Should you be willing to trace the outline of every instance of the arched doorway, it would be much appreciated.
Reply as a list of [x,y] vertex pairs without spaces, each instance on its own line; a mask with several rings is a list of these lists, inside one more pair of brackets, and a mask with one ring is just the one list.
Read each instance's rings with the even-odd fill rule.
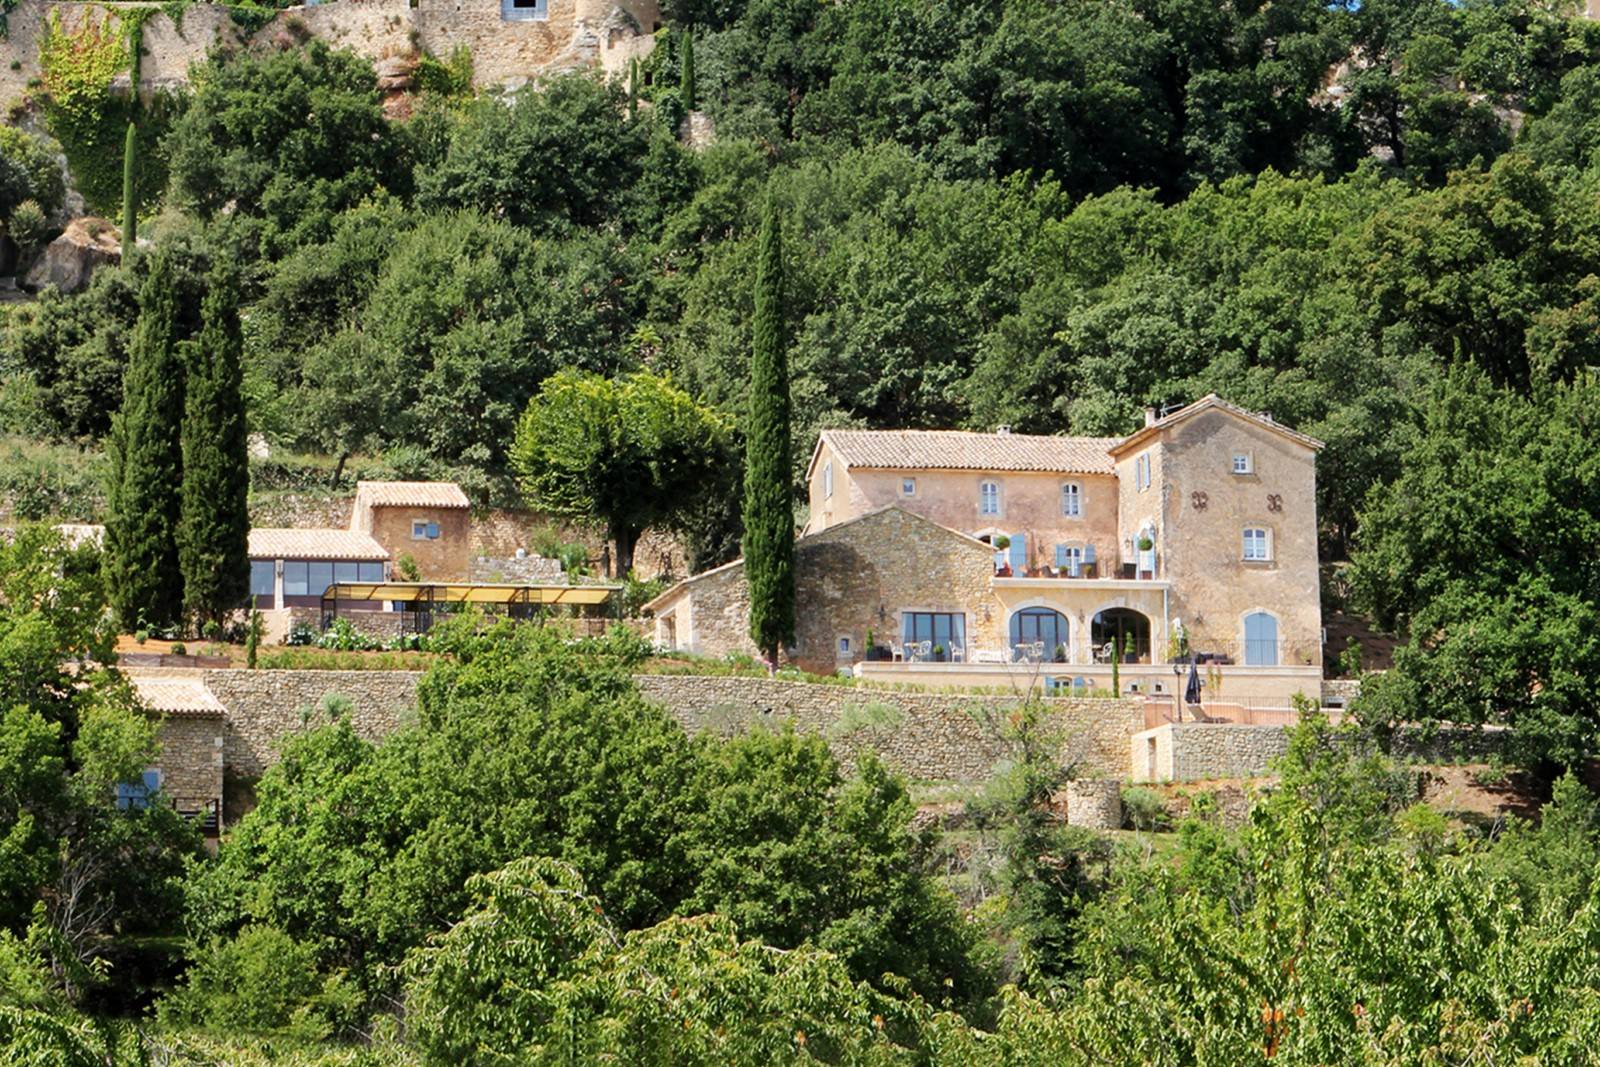
[[1013,613],[1010,619],[1010,642],[1011,646],[1041,644],[1043,648],[1043,657],[1046,661],[1065,662],[1070,648],[1070,632],[1068,619],[1060,612],[1044,607],[1028,607]]
[[1151,626],[1147,617],[1131,608],[1106,608],[1094,616],[1091,627],[1091,638],[1097,662],[1110,662],[1114,650],[1121,650],[1123,663],[1151,663]]

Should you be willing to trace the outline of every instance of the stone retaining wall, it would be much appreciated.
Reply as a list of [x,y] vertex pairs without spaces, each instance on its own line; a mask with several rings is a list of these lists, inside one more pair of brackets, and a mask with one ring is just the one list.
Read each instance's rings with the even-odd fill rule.
[[[661,705],[691,732],[707,730],[727,736],[759,724],[775,729],[792,722],[797,729],[823,734],[841,761],[848,763],[863,749],[874,750],[893,768],[913,779],[973,781],[986,778],[1010,750],[997,731],[997,721],[1021,702],[1015,697],[954,693],[917,693],[744,677],[713,677],[693,675],[642,675],[635,679],[643,696]],[[1060,731],[1063,755],[1081,773],[1126,777],[1129,738],[1143,725],[1142,704],[1127,699],[1045,698],[1054,728]]]
[[1122,828],[1123,808],[1121,796],[1121,781],[1115,778],[1107,779],[1085,778],[1068,782],[1065,789],[1068,825],[1097,830],[1116,830]]
[[205,684],[225,708],[223,758],[232,773],[255,777],[276,759],[282,738],[308,728],[302,709],[316,709],[326,695],[335,694],[349,698],[353,704],[352,723],[357,734],[374,742],[394,731],[414,715],[419,672],[381,671],[277,670],[213,670],[205,672]]
[[180,811],[204,810],[208,804],[215,804],[220,810],[223,793],[224,721],[214,713],[207,715],[168,715],[162,719],[158,734],[163,789]]

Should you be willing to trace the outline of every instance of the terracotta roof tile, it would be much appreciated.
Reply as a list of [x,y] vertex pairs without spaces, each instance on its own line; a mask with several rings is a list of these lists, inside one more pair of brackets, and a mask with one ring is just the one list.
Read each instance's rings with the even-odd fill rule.
[[894,469],[940,469],[1049,472],[1089,474],[1112,474],[1116,470],[1107,450],[1118,442],[1118,438],[1053,436],[938,430],[825,430],[821,436],[849,467]]
[[222,716],[224,708],[200,677],[149,675],[130,672],[128,677],[140,702],[148,709],[174,715],[203,716]]
[[431,507],[442,508],[470,508],[470,502],[459,486],[452,482],[402,481],[359,481],[357,487],[357,510],[364,504],[368,506]]
[[254,528],[249,531],[248,554],[253,559],[387,560],[390,553],[367,533],[353,530],[320,528]]

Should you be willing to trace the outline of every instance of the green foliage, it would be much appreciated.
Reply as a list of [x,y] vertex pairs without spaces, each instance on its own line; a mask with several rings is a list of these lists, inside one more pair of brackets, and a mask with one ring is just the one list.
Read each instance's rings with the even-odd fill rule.
[[696,111],[698,98],[694,62],[692,29],[686,31],[681,35],[679,101],[686,113]]
[[140,292],[138,324],[132,341],[121,409],[113,421],[109,444],[110,466],[106,531],[106,576],[114,610],[125,629],[144,623],[169,626],[182,616],[183,586],[176,537],[181,515],[182,451],[180,437],[184,406],[184,366],[178,350],[179,314],[176,268],[169,253],[156,252]]
[[58,14],[49,18],[39,45],[39,63],[48,100],[45,117],[51,132],[66,153],[75,182],[89,204],[102,213],[110,213],[121,200],[122,172],[116,163],[122,159],[121,149],[130,115],[128,103],[110,93],[112,78],[128,69],[131,54],[121,25],[115,15],[107,14],[99,19],[85,18],[73,31],[64,29]]
[[750,380],[750,413],[746,428],[746,452],[743,512],[745,574],[750,588],[749,631],[752,639],[774,667],[778,663],[780,647],[793,642],[795,631],[794,539],[788,345],[785,327],[785,286],[781,217],[776,199],[768,200],[762,225],[760,249],[754,281],[754,320]]
[[229,940],[215,939],[199,948],[184,987],[160,1003],[160,1018],[165,1025],[195,1025],[226,1033],[283,1032],[301,1039],[320,1040],[350,1022],[360,995],[337,974],[324,977],[318,973],[314,949],[269,926],[250,925]]
[[29,260],[42,249],[50,234],[50,227],[44,212],[36,200],[28,199],[21,202],[12,210],[6,222],[6,231],[17,246],[22,259]]
[[185,609],[189,615],[216,624],[245,602],[249,594],[248,515],[249,481],[246,420],[242,392],[241,340],[237,306],[239,288],[231,275],[220,271],[213,279],[201,310],[202,326],[189,349],[181,432],[182,472],[180,518],[176,533]]
[[712,484],[729,432],[720,414],[701,405],[667,379],[646,373],[611,379],[564,370],[547,380],[524,414],[517,430],[513,461],[530,505],[555,516],[602,522],[616,547],[614,574],[626,574],[632,567],[633,549],[643,529],[681,516],[694,496]]
[[414,76],[418,88],[424,92],[436,94],[447,99],[466,97],[472,93],[473,61],[469,45],[462,44],[454,48],[446,59],[442,60],[425,53],[419,60]]
[[1163,797],[1151,789],[1140,787],[1128,787],[1121,790],[1121,797],[1125,819],[1137,830],[1150,831],[1164,828],[1167,821],[1166,805]]
[[228,205],[239,241],[253,253],[275,255],[327,237],[333,216],[359,203],[405,172],[395,166],[395,142],[387,134],[370,62],[348,51],[334,51],[316,40],[304,48],[260,54],[243,50],[230,57],[216,56],[199,67],[192,76],[193,96],[163,142],[170,161],[172,203],[208,219]]
[[24,131],[13,126],[0,126],[0,220],[6,220],[15,237],[14,213],[23,202],[30,201],[47,217],[55,215],[61,208],[65,190],[59,169],[53,156],[53,147],[47,139]]

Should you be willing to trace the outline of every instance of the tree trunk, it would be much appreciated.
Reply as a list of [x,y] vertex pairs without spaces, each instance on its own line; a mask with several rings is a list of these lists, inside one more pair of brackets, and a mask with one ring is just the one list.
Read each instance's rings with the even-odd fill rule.
[[621,524],[612,524],[611,537],[616,547],[611,578],[623,579],[632,569],[635,548],[639,535],[639,531]]
[[336,489],[339,485],[341,479],[343,470],[349,455],[349,451],[341,451],[338,456],[335,468],[331,478],[330,487]]

